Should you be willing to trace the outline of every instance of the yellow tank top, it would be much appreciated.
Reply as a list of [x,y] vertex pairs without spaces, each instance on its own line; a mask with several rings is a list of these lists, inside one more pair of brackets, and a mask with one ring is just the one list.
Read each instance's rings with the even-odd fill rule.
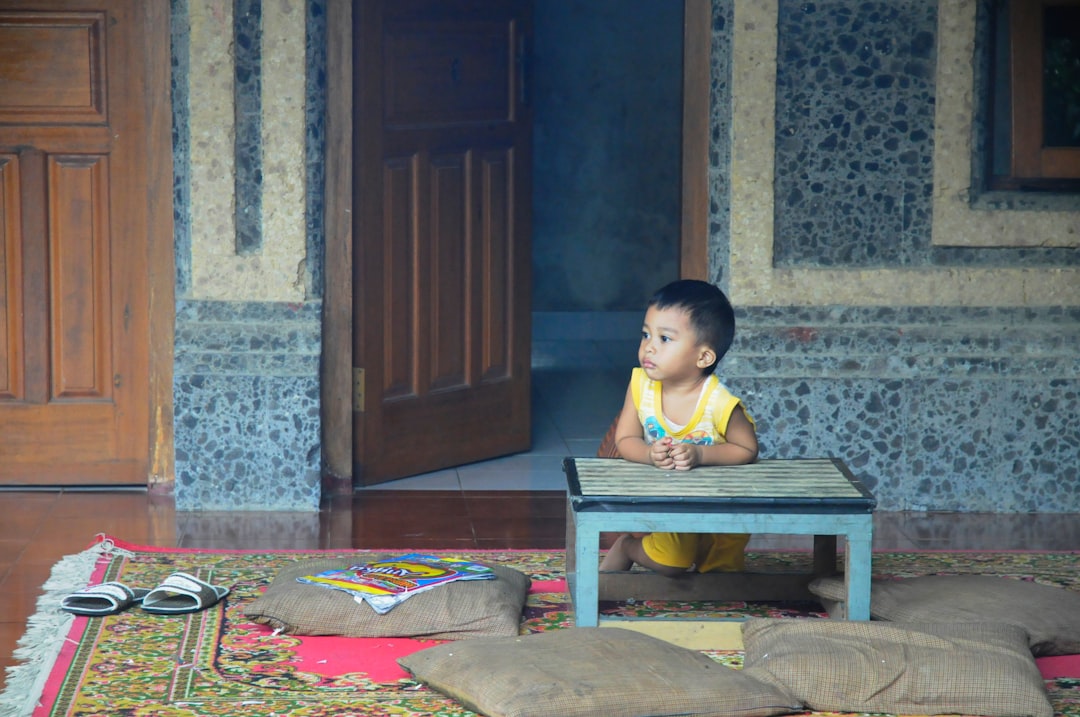
[[[632,373],[631,384],[632,397],[644,430],[644,438],[648,445],[663,437],[669,437],[678,442],[708,445],[725,441],[726,432],[730,417],[735,407],[741,405],[741,400],[734,396],[713,374],[707,377],[693,414],[688,424],[680,428],[671,424],[662,413],[662,383],[649,378],[641,368],[635,368]],[[753,419],[747,414],[747,418],[753,423]]]

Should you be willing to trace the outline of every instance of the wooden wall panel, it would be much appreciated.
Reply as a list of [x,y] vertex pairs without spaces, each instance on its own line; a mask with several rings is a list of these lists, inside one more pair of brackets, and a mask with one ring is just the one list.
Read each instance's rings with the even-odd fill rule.
[[504,151],[485,152],[480,158],[482,220],[481,224],[482,296],[480,303],[483,313],[482,321],[481,360],[480,374],[482,380],[502,379],[510,375],[509,359],[511,348],[510,308],[513,300],[510,283],[513,276],[511,244],[513,208],[513,187],[512,148]]
[[24,354],[22,346],[22,263],[20,218],[19,167],[18,155],[13,154],[0,154],[0,401],[19,400],[23,399],[22,363],[21,358]]
[[50,12],[0,11],[0,65],[7,69],[0,77],[0,123],[72,123],[105,124],[107,89],[105,85],[105,12]]
[[433,273],[430,278],[431,294],[429,337],[431,342],[430,391],[466,385],[467,350],[469,333],[474,330],[470,308],[473,304],[469,292],[469,217],[468,158],[463,152],[432,155],[430,171],[431,191],[430,237]]
[[385,57],[387,78],[386,119],[388,128],[425,127],[463,123],[504,122],[512,115],[514,102],[510,72],[511,28],[505,21],[455,23],[453,31],[448,31],[446,27],[390,24],[385,40]]
[[110,376],[112,368],[108,271],[110,264],[107,158],[89,155],[51,156],[49,163],[49,218],[50,308],[52,312],[51,373],[53,399],[88,398],[108,398],[111,394]]
[[383,201],[384,230],[383,265],[385,274],[396,279],[384,284],[385,296],[382,309],[383,317],[384,371],[383,401],[416,395],[419,389],[417,378],[418,313],[415,294],[417,282],[416,271],[416,195],[414,189],[415,157],[387,159],[384,166],[383,178],[385,190]]

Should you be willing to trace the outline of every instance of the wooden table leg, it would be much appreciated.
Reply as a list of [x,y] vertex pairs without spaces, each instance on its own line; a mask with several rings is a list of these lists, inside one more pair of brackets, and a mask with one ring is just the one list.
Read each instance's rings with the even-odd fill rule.
[[863,529],[846,535],[845,574],[847,593],[846,620],[870,620],[871,571],[872,551],[872,527],[871,518],[868,514]]
[[574,612],[575,625],[579,627],[597,627],[599,619],[599,534],[598,521],[583,513],[572,514],[575,527],[573,558],[575,570],[572,575],[568,573],[568,581]]

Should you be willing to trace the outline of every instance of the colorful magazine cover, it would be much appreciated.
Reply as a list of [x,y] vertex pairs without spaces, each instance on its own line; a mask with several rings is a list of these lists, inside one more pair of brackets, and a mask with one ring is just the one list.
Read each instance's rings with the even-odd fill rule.
[[384,614],[401,602],[415,594],[453,581],[466,580],[495,579],[496,575],[490,567],[474,562],[418,553],[414,553],[350,567],[343,569],[329,570],[317,574],[296,578],[300,582],[339,590],[352,594],[357,602],[367,602],[378,614]]

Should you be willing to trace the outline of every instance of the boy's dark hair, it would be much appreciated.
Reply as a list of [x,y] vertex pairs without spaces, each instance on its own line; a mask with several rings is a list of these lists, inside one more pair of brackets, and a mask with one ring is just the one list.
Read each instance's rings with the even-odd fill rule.
[[735,329],[735,319],[733,307],[724,293],[717,287],[707,282],[696,280],[678,280],[668,284],[657,291],[650,300],[648,306],[660,309],[677,308],[685,310],[689,315],[690,323],[702,343],[713,349],[716,354],[716,361],[704,370],[705,375],[712,374],[715,370],[716,366],[729,349],[733,341]]

